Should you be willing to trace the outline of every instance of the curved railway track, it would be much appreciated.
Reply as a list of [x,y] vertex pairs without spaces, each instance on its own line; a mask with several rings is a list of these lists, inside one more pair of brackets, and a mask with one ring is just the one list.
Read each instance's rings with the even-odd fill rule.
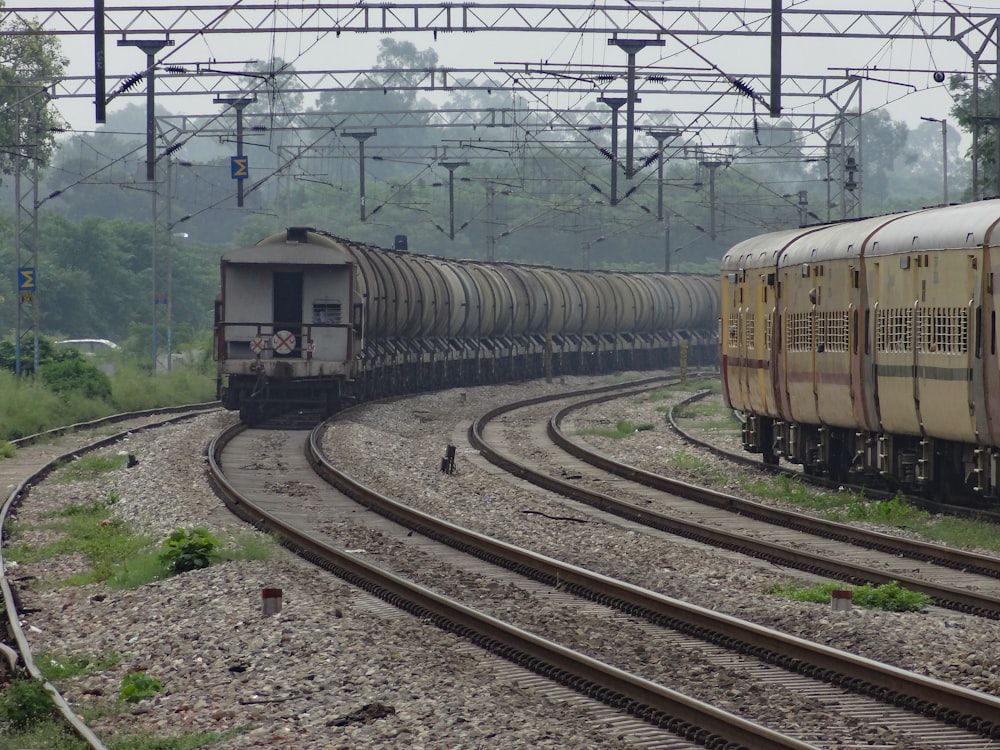
[[[602,401],[619,398],[621,394],[605,394],[578,400],[546,420],[538,418],[540,404],[561,399],[546,396],[498,408],[477,419],[469,431],[470,443],[491,462],[535,484],[623,519],[809,572],[831,575],[855,582],[883,582],[903,579],[907,585],[931,594],[940,604],[996,619],[998,564],[994,558],[868,531],[784,511],[679,482],[622,464],[568,438],[559,426],[570,413]],[[581,487],[580,483],[614,485],[618,495],[623,489],[621,484],[602,477],[582,477],[580,464],[567,464],[564,458],[549,462],[538,458],[545,451],[543,435],[580,460],[669,495],[669,512],[647,509],[650,495],[644,491],[627,501]],[[833,544],[815,555],[801,552],[808,541],[789,539],[786,529],[802,532],[873,551],[875,568],[852,561],[828,561]],[[937,575],[951,582],[957,573],[960,584],[988,589],[985,593],[968,593],[952,585],[884,574],[885,565],[898,565],[900,556],[941,565]],[[858,673],[852,677],[846,673],[833,678],[840,683],[884,696],[893,676]],[[531,411],[534,429],[519,424],[507,437],[491,422],[518,409]],[[780,526],[781,544],[743,538],[746,533],[765,537],[766,531],[748,529],[748,517]],[[674,517],[690,514],[691,507],[678,508],[678,499],[689,499],[709,510],[696,521]],[[989,734],[1000,734],[994,708],[984,704],[980,718],[986,717]],[[909,703],[924,712],[933,700],[926,695]],[[790,661],[794,670],[809,662],[808,657],[797,654]],[[722,530],[727,518],[739,531]],[[739,648],[756,648],[752,637]],[[996,699],[988,696],[986,704],[996,704]],[[782,664],[781,656],[768,655]],[[573,477],[569,482],[555,474]]]
[[[520,409],[537,412],[540,404],[557,400],[549,397],[499,407],[480,417],[470,429],[470,441],[489,461],[536,484],[612,514],[643,525],[803,571],[856,584],[898,582],[908,588],[929,595],[940,606],[995,619],[1000,618],[1000,559],[871,531],[765,505],[706,488],[696,486],[621,463],[569,438],[559,426],[572,412],[618,396],[599,395],[560,409],[550,418],[532,418],[535,429],[517,428],[512,437],[505,437],[500,429],[490,424]],[[543,467],[538,460],[517,458],[530,450],[543,454],[549,441],[581,462],[573,468],[574,473],[588,466],[591,472],[569,482],[551,475],[550,468],[564,459],[552,457]],[[598,489],[615,483],[611,477],[626,479],[652,491],[637,490],[630,498],[613,497]],[[623,494],[626,488],[616,483],[616,494]],[[526,435],[534,440],[526,445],[522,439]]]
[[[23,501],[31,487],[44,480],[52,471],[82,455],[119,442],[133,433],[183,421],[218,407],[216,402],[152,409],[113,415],[83,423],[72,424],[11,441],[17,452],[13,458],[0,460],[0,486],[11,488],[0,508],[0,529],[4,526],[10,514]],[[53,697],[57,709],[69,728],[94,750],[105,750],[105,746],[45,678],[35,663],[22,627],[16,598],[5,575],[0,578],[3,601],[3,619],[8,643],[0,643],[0,651],[5,659],[8,672],[13,674],[23,670],[33,679],[42,681]],[[7,570],[0,546],[0,570]]]
[[[994,717],[1000,714],[1000,701],[992,697],[922,677],[691,606],[470,532],[402,505],[360,485],[325,459],[319,447],[323,438],[315,433],[309,441],[309,461],[343,492],[409,531],[397,533],[400,539],[417,534],[421,549],[432,539],[533,580],[645,619],[657,632],[665,625],[680,637],[712,642],[720,649],[720,663],[737,655],[753,654],[767,671],[775,668],[795,689],[816,694],[830,688],[836,697],[826,696],[829,705],[851,703],[836,685],[902,708],[890,722],[903,731],[926,736],[955,731],[942,747],[981,747],[982,736],[1000,736]],[[407,593],[408,582],[375,566],[364,565],[359,556],[317,541],[314,500],[307,509],[288,502],[288,497],[254,500],[260,482],[246,449],[236,451],[233,459],[220,459],[230,434],[213,447],[213,473],[217,472],[219,489],[234,510],[259,527],[286,534],[291,548],[395,603],[408,602],[405,606],[442,626],[541,672],[657,724],[681,724],[693,738],[715,734],[752,747],[764,747],[779,739],[736,735],[719,723],[720,718],[683,714],[689,707],[628,677],[557,649],[555,655],[526,632],[499,627],[492,617],[483,621],[468,609],[413,584],[413,593]],[[846,723],[872,710],[867,698],[849,708]],[[290,453],[278,463],[301,470]],[[948,730],[935,721],[959,725],[962,729]],[[835,687],[818,687],[816,683],[833,682]],[[277,484],[297,481],[286,478]]]
[[[307,455],[299,446],[277,449],[278,443],[302,443],[302,432],[265,430],[243,433],[244,439],[266,442],[270,466],[282,465],[290,474],[261,473],[258,449],[223,451],[224,437],[211,451],[236,467],[215,480],[237,514],[264,528],[291,527],[288,546],[399,606],[405,599],[409,611],[479,645],[608,704],[607,723],[620,727],[620,708],[642,719],[629,731],[637,746],[663,746],[660,724],[688,739],[670,741],[669,748],[706,744],[710,747],[828,747],[807,734],[783,738],[781,731],[761,729],[741,718],[733,725],[727,713],[663,688],[654,680],[635,676],[626,656],[618,668],[580,657],[496,616],[483,616],[439,593],[442,589],[454,599],[485,584],[491,600],[499,589],[512,587],[557,600],[582,622],[609,618],[609,606],[634,614],[623,625],[620,615],[610,615],[613,627],[644,643],[644,653],[697,651],[709,670],[743,670],[740,679],[785,685],[785,689],[828,707],[827,730],[845,735],[858,715],[878,716],[878,722],[894,731],[924,738],[931,748],[992,747],[983,736],[997,736],[998,705],[988,696],[919,677],[853,656],[849,672],[839,652],[759,628],[694,607],[476,535],[392,502],[355,484],[321,455],[322,433],[312,435]],[[373,514],[364,514],[364,526],[375,530],[357,531],[359,543],[390,537],[399,540],[391,555],[381,556],[352,544],[330,563],[336,547],[323,542],[324,526],[356,522],[357,506],[346,498],[333,502],[324,490],[321,503],[310,493],[297,492],[296,483],[310,482],[310,463],[351,495],[391,518],[373,525]],[[415,544],[422,555],[428,546],[450,545],[447,565],[463,572],[432,576],[442,562],[426,566],[403,546]],[[406,570],[433,579],[434,591],[425,585],[421,591],[383,565],[364,563],[371,558],[403,562]],[[224,486],[243,473],[246,492]],[[873,709],[870,697],[902,708]],[[841,686],[858,691],[857,697],[846,696]],[[259,491],[264,484],[271,485],[270,497]],[[688,656],[671,656],[686,664]]]
[[[399,525],[393,533],[392,526],[366,519],[365,526],[375,529],[378,535],[394,534],[422,546],[447,539],[467,553],[505,567],[518,567],[521,575],[527,574],[529,552],[502,544],[418,512],[355,483],[325,460],[320,447],[321,431],[312,432],[307,447],[292,444],[302,432],[269,430],[267,435],[237,426],[224,433],[210,448],[210,472],[218,492],[233,511],[260,529],[278,534],[290,549],[366,591],[512,662],[610,706],[630,713],[648,724],[692,742],[720,748],[808,748],[814,746],[763,727],[631,673],[576,652],[495,617],[482,613],[416,582],[380,564],[369,563],[371,549],[365,555],[327,543],[321,527],[342,522],[356,512],[358,501]],[[342,496],[331,489],[305,504],[289,503],[289,495],[263,492],[265,485],[286,487],[308,478],[309,462],[313,462],[319,472],[346,491]],[[266,481],[259,470],[254,441],[267,440],[270,458]],[[641,736],[643,731],[633,726],[630,731]],[[272,467],[281,465],[280,475]]]

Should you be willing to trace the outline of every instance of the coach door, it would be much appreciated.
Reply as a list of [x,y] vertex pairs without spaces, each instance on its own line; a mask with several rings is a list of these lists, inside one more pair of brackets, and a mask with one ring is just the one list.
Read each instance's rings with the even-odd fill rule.
[[301,357],[301,341],[303,306],[303,272],[273,272],[273,317],[274,325],[272,345],[272,356],[277,358]]

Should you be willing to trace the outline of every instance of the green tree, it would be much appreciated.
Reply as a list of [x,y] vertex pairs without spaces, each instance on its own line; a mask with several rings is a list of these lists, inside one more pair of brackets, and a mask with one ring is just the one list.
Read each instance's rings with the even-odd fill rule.
[[[989,80],[984,77],[979,77],[978,94],[974,89],[974,81],[962,75],[954,75],[950,78],[949,87],[954,103],[951,112],[952,117],[959,127],[975,136],[975,117],[979,117],[978,142],[979,195],[991,195],[1000,193],[996,155],[997,131],[998,123],[996,101],[996,78]],[[971,146],[967,155],[972,158]]]
[[905,123],[893,120],[885,109],[869,112],[863,116],[861,129],[863,140],[863,163],[864,209],[866,214],[870,214],[912,208],[913,193],[907,193],[894,178],[895,163],[904,155],[908,141],[909,129]]
[[46,87],[62,75],[69,61],[61,55],[60,44],[56,36],[42,34],[40,28],[21,21],[13,20],[0,29],[0,138],[0,142],[17,146],[0,151],[0,173],[9,175],[14,173],[19,155],[29,156],[33,146],[37,146],[37,156],[42,164],[48,164],[55,147],[55,131],[64,125],[49,106]]

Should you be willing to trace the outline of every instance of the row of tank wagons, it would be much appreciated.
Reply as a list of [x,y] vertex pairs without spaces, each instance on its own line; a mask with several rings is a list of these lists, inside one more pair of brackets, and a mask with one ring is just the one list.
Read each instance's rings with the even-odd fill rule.
[[217,309],[219,336],[217,350],[219,361],[263,359],[349,360],[360,351],[353,341],[363,333],[365,346],[382,340],[483,339],[553,335],[578,337],[602,334],[669,335],[674,332],[715,331],[720,297],[715,280],[707,276],[676,277],[663,274],[589,273],[518,265],[452,261],[379,249],[308,230],[293,228],[250,247],[228,253],[222,259],[223,290]]
[[315,232],[306,234],[309,242],[347,250],[357,262],[359,293],[367,299],[368,335],[378,337],[488,337],[542,333],[566,333],[589,334],[620,331],[643,332],[714,327],[718,314],[718,291],[715,279],[707,275],[684,277],[652,273],[587,272],[503,263],[496,264],[453,260],[392,251]]
[[227,253],[222,260],[223,289],[216,310],[220,393],[225,391],[230,408],[248,399],[279,399],[284,395],[323,393],[323,380],[334,395],[367,365],[381,366],[489,358],[489,352],[501,352],[495,359],[518,357],[522,365],[537,368],[548,354],[591,354],[598,358],[557,360],[557,367],[628,365],[655,367],[680,350],[682,338],[690,339],[691,362],[716,361],[719,294],[716,279],[706,276],[679,279],[663,274],[587,273],[537,267],[447,260],[379,249],[304,228],[292,228],[249,247]]
[[828,474],[848,471],[892,477],[920,488],[955,482],[990,495],[1000,481],[1000,458],[992,446],[1000,446],[1000,379],[993,326],[980,324],[993,318],[992,276],[1000,269],[992,254],[993,228],[1000,219],[1000,202],[993,200],[861,220],[856,222],[776,232],[737,244],[723,259],[721,337],[726,402],[746,415],[745,444],[774,461],[778,456]]

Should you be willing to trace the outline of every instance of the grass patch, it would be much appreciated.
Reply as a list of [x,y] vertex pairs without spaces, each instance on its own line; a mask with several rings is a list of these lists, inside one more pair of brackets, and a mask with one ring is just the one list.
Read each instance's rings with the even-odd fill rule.
[[[245,726],[222,732],[195,732],[172,737],[160,737],[149,734],[127,735],[103,739],[105,745],[111,750],[197,750],[201,748],[207,748],[250,731],[253,727]],[[62,722],[53,720],[41,723],[22,733],[18,733],[9,739],[16,739],[17,750],[88,750],[89,745],[69,731]],[[4,749],[9,745],[0,745]]]
[[690,453],[682,448],[663,463],[671,471],[683,471],[697,478],[701,481],[705,481],[718,483],[724,480],[725,476],[716,463],[710,462],[707,458],[695,453]]
[[0,459],[16,457],[16,449],[14,445],[8,441],[0,438]]
[[[85,504],[73,504],[43,519],[37,528],[60,533],[59,539],[46,544],[17,544],[16,537],[25,530],[20,524],[11,527],[15,541],[5,548],[5,556],[22,564],[31,564],[67,555],[82,554],[90,567],[85,571],[50,585],[57,586],[76,586],[103,583],[114,589],[129,589],[169,577],[171,573],[154,538],[135,534],[124,522],[111,518],[110,511],[118,497],[110,495],[104,499]],[[218,560],[266,560],[270,558],[276,545],[273,539],[257,534],[246,534],[235,538],[218,550]]]
[[88,421],[116,413],[165,406],[215,401],[214,369],[176,363],[170,373],[159,372],[154,376],[137,364],[115,356],[115,372],[111,377],[111,400],[90,398],[76,391],[55,392],[44,384],[41,378],[16,378],[14,373],[0,368],[0,392],[5,395],[0,401],[0,443],[65,425]]
[[863,608],[897,612],[906,612],[919,611],[932,602],[932,598],[927,595],[902,588],[895,580],[888,583],[877,586],[866,585],[854,587],[835,582],[823,582],[805,586],[795,583],[777,584],[767,589],[765,593],[782,598],[801,602],[829,604],[834,590],[851,590],[854,604]]
[[830,520],[847,521],[862,521],[880,524],[913,532],[928,540],[958,547],[971,547],[992,551],[1000,551],[1000,526],[975,519],[949,516],[935,516],[908,503],[901,493],[887,500],[870,501],[855,497],[842,509],[832,509],[825,514]]
[[641,394],[634,398],[634,403],[640,404],[645,403],[662,401],[672,397],[673,393],[672,389],[666,388],[658,388],[658,389]]
[[254,533],[248,533],[234,537],[228,542],[224,542],[216,552],[221,560],[237,561],[269,561],[279,543],[275,537]]
[[632,436],[638,432],[649,431],[654,429],[654,425],[650,423],[633,424],[630,420],[622,419],[616,422],[614,429],[597,427],[580,430],[577,434],[585,436],[592,436],[603,437],[613,439],[620,439]]
[[10,741],[16,741],[16,745],[0,745],[0,747],[15,747],[19,750],[88,750],[90,745],[69,730],[62,720],[46,720],[23,732],[12,732],[7,736]]
[[743,477],[738,481],[745,492],[756,497],[784,502],[799,507],[813,510],[828,511],[846,507],[848,503],[855,501],[858,496],[852,493],[819,492],[799,478],[782,475],[775,475],[759,479]]
[[926,525],[929,514],[909,504],[902,494],[898,493],[894,496],[886,500],[868,501],[862,498],[854,497],[840,516],[843,520],[853,521],[863,521],[898,527],[907,527],[913,525]]
[[200,748],[205,748],[248,732],[253,727],[245,726],[219,733],[213,732],[203,732],[191,733],[174,737],[157,737],[153,735],[146,734],[115,738],[105,741],[109,750],[196,750]]
[[214,368],[211,372],[202,372],[196,367],[176,362],[169,373],[161,373],[151,377],[148,372],[138,367],[120,367],[111,379],[112,391],[112,400],[119,411],[129,411],[175,405],[206,402],[215,400]]
[[675,418],[679,419],[698,420],[699,426],[714,427],[724,427],[741,428],[741,424],[730,408],[723,404],[716,404],[704,401],[698,401],[675,407]]
[[120,658],[117,654],[97,657],[66,655],[61,656],[41,651],[34,659],[36,665],[46,679],[52,682],[62,679],[68,679],[92,674],[112,668],[119,663]]
[[708,459],[697,454],[690,453],[685,450],[681,450],[676,453],[667,461],[667,465],[671,468],[676,469],[680,469],[697,474],[705,474],[709,468],[709,463]]
[[22,563],[33,563],[61,556],[80,553],[87,559],[90,569],[63,581],[56,585],[83,585],[108,581],[118,569],[127,568],[129,561],[155,542],[152,538],[132,534],[126,524],[110,517],[111,506],[119,499],[110,494],[107,498],[86,504],[72,504],[49,517],[41,527],[62,533],[58,540],[44,545],[29,545],[13,544],[8,551],[9,557]]
[[86,455],[60,467],[53,474],[52,480],[63,483],[91,480],[124,467],[127,463],[128,459],[127,455],[116,454],[112,456],[102,455]]
[[829,492],[816,490],[800,479],[783,475],[777,475],[764,479],[739,479],[741,488],[748,496],[780,501],[808,510],[819,511],[828,520],[843,522],[866,522],[910,531],[927,540],[962,548],[975,548],[993,552],[1000,552],[1000,526],[975,519],[933,515],[907,502],[902,494],[883,500],[870,500],[851,492]]
[[1000,553],[1000,525],[966,518],[950,517],[929,517],[919,533],[931,540],[959,547],[966,547],[977,548]]

